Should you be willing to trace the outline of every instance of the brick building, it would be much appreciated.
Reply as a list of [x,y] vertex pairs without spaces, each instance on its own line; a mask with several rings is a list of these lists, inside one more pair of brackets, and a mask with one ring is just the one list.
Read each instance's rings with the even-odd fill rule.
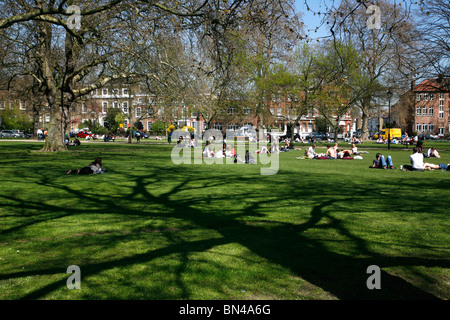
[[436,134],[442,137],[449,135],[450,129],[449,108],[450,110],[450,79],[446,78],[438,78],[436,79],[428,79],[423,81],[414,88],[415,100],[414,130],[419,134]]

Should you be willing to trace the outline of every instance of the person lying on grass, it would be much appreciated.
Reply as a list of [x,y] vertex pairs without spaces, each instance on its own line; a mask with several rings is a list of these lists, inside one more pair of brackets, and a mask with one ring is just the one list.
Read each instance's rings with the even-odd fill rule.
[[97,158],[87,166],[84,167],[80,169],[70,169],[66,172],[66,176],[72,173],[77,174],[97,174],[104,173],[107,171],[102,169],[102,162],[101,158]]
[[368,168],[374,168],[385,169],[389,168],[390,169],[395,169],[394,164],[393,166],[393,161],[391,156],[387,156],[385,159],[385,156],[380,153],[377,153],[372,165],[372,166]]

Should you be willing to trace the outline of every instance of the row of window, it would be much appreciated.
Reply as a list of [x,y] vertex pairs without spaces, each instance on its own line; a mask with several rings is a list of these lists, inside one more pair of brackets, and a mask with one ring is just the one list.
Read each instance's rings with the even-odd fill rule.
[[[419,101],[434,101],[435,97],[435,94],[433,93],[417,93],[416,96],[416,100]],[[443,93],[439,93],[439,99],[440,101],[444,101],[445,99],[445,94]],[[449,102],[450,100],[450,94],[449,96]]]
[[[416,108],[416,115],[419,116],[434,116],[434,107],[420,107]],[[439,116],[438,114],[439,119],[444,119],[444,107],[445,106],[441,105],[439,107]]]
[[[416,131],[420,133],[433,133],[435,128],[433,123],[426,124],[424,123],[417,123],[416,126]],[[438,135],[442,136],[445,135],[445,127],[439,127],[438,130]],[[449,131],[450,133],[450,124],[448,129]]]
[[104,88],[102,89],[96,89],[91,92],[91,95],[104,96],[108,96],[110,95],[119,96],[121,92],[123,96],[127,96],[129,95],[129,91],[128,88],[117,89],[113,89],[109,90],[108,88]]

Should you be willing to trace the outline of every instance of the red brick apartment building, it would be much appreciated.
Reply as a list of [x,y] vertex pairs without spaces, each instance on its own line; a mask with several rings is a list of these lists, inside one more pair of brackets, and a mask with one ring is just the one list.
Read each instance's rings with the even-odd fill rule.
[[450,121],[449,117],[450,101],[450,78],[438,78],[436,79],[429,79],[425,80],[415,87],[414,91],[415,97],[415,105],[414,128],[418,134],[436,134],[442,137],[449,135],[450,131]]

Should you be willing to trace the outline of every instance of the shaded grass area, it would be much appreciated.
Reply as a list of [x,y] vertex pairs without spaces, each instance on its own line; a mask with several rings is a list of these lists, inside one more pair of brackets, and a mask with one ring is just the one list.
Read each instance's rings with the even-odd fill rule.
[[[449,221],[448,217],[450,181],[448,172],[408,172],[368,169],[376,151],[372,151],[361,160],[344,161],[296,160],[304,151],[280,153],[280,168],[276,175],[260,176],[261,165],[174,165],[170,157],[171,145],[85,144],[66,153],[39,153],[39,144],[9,143],[1,142],[0,178],[3,184],[0,190],[0,299],[447,299],[449,295]],[[102,157],[107,174],[91,176],[64,176],[66,169],[83,167],[98,156]],[[81,290],[68,290],[66,268],[71,265],[79,265],[82,275]],[[381,269],[382,290],[369,290],[366,285],[369,265],[378,265]],[[390,150],[396,166],[409,162],[410,151]],[[437,163],[450,163],[450,153],[444,152]]]

